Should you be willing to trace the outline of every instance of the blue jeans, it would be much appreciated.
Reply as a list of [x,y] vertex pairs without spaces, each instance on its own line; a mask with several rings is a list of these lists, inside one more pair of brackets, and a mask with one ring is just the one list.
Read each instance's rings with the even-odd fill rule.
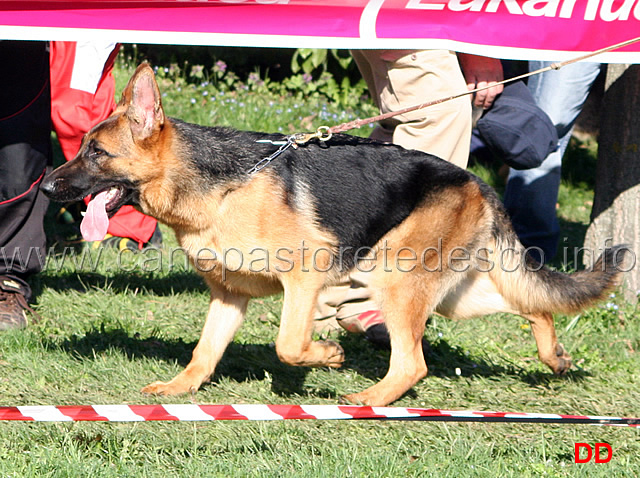
[[[532,255],[542,262],[550,261],[556,254],[560,231],[558,220],[556,214],[556,206],[561,178],[561,161],[570,139],[574,123],[581,111],[593,83],[601,70],[601,63],[580,62],[565,66],[558,70],[552,70],[530,77],[528,81],[528,86],[539,107],[546,112],[557,129],[559,140],[558,149],[549,155],[539,167],[527,170],[510,170],[504,197],[504,204],[512,220],[516,233],[525,247],[539,248],[542,254],[537,258],[536,250],[532,250]],[[553,62],[529,61],[530,71],[548,66]]]

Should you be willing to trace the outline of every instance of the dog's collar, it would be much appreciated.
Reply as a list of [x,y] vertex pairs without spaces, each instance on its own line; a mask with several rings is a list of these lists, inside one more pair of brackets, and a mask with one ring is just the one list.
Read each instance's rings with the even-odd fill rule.
[[289,148],[292,147],[297,148],[298,146],[293,135],[287,137],[285,141],[258,140],[255,142],[265,143],[269,143],[280,146],[277,151],[266,157],[262,159],[251,168],[248,172],[249,175],[256,173],[268,165],[272,161]]

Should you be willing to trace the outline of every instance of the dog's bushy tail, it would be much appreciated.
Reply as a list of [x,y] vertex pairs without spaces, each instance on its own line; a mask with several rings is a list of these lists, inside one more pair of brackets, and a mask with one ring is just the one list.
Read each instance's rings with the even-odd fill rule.
[[519,244],[517,248],[503,249],[503,267],[495,268],[492,273],[495,282],[504,298],[515,307],[525,313],[575,313],[587,308],[604,299],[609,292],[619,285],[624,268],[625,259],[629,256],[630,250],[627,245],[620,245],[605,249],[592,268],[568,274],[552,270],[537,263],[528,256],[523,262],[524,247]]

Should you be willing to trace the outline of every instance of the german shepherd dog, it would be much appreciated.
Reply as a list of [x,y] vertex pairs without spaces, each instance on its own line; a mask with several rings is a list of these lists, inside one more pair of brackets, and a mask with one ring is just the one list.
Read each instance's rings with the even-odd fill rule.
[[[108,191],[106,209],[111,215],[127,202],[173,228],[177,238],[210,288],[211,302],[202,334],[187,368],[169,382],[155,382],[141,389],[144,393],[170,395],[196,391],[212,374],[243,320],[249,299],[284,291],[284,302],[276,344],[277,357],[287,365],[340,367],[344,360],[343,347],[332,341],[312,341],[314,314],[319,293],[356,269],[366,274],[391,336],[390,369],[381,381],[364,391],[342,397],[350,402],[382,407],[397,399],[428,374],[421,343],[428,315],[435,313],[458,319],[500,312],[514,313],[529,320],[541,360],[556,374],[565,374],[571,365],[570,358],[556,338],[552,313],[576,313],[598,301],[617,284],[624,249],[616,247],[605,250],[592,269],[568,275],[547,269],[529,259],[493,190],[470,173],[432,155],[366,139],[336,134],[328,142],[315,139],[285,150],[262,169],[253,166],[276,151],[283,136],[190,124],[165,116],[153,71],[148,64],[141,64],[131,78],[114,113],[87,133],[76,157],[50,174],[41,187],[52,200],[66,202]],[[253,262],[259,250],[262,267]]]

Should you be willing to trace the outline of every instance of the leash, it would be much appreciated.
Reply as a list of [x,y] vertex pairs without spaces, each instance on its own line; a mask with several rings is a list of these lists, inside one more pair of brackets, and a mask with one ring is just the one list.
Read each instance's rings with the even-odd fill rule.
[[279,149],[271,155],[262,159],[249,170],[247,174],[253,174],[261,170],[290,147],[295,148],[315,138],[324,142],[329,140],[333,134],[341,133],[373,123],[456,99],[498,86],[513,82],[552,70],[558,70],[567,65],[591,58],[600,54],[624,47],[640,41],[640,36],[632,39],[622,42],[561,62],[557,62],[543,68],[497,82],[497,83],[474,89],[450,96],[423,103],[392,112],[382,114],[363,119],[358,119],[332,126],[320,126],[314,133],[296,133],[286,137],[285,141],[258,140],[257,142],[279,145]]
[[501,85],[513,82],[551,70],[558,70],[563,67],[595,56],[604,53],[627,46],[640,41],[640,37],[639,37],[600,49],[563,62],[554,63],[546,67],[501,81],[494,84],[461,93],[410,107],[398,111],[382,114],[364,119],[358,119],[328,128],[329,134],[340,133],[366,125],[375,122],[387,119],[392,117],[439,104],[465,96],[469,95]]

